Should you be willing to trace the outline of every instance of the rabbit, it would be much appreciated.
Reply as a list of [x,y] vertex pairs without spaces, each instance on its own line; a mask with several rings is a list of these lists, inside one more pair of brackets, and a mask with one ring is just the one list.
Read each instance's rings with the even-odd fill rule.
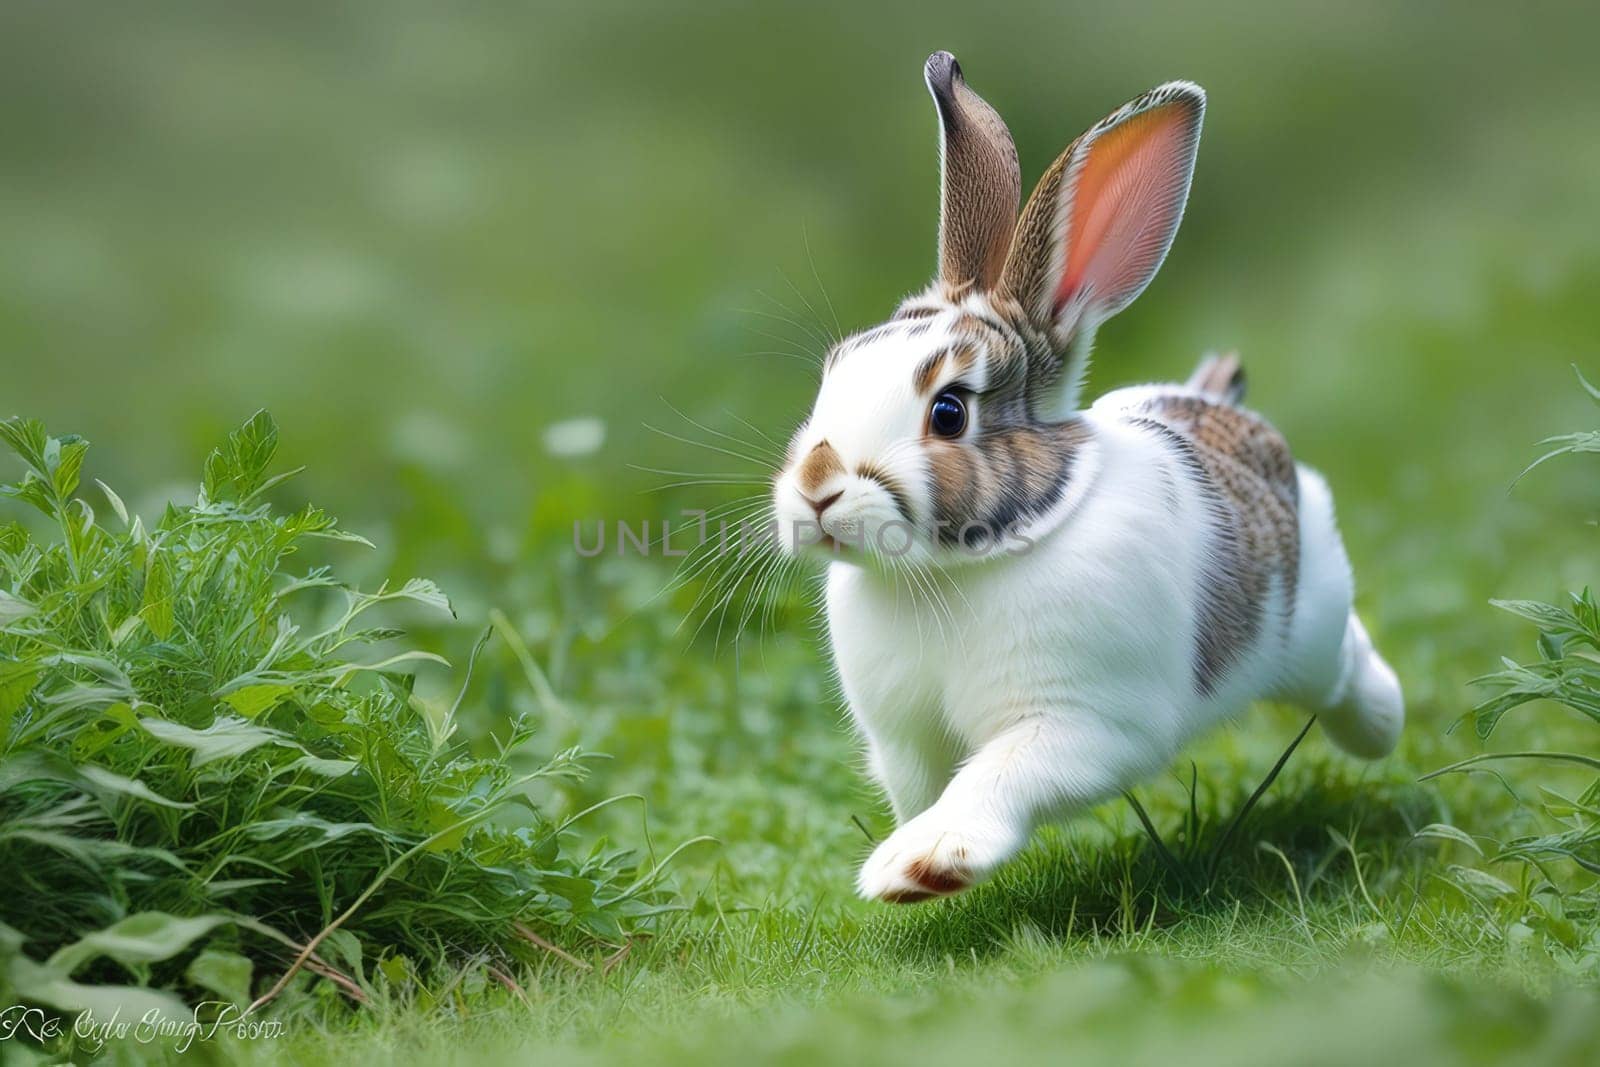
[[1188,740],[1261,700],[1288,701],[1314,712],[1336,746],[1372,760],[1394,749],[1405,717],[1401,686],[1352,609],[1352,576],[1324,478],[1293,459],[1286,441],[1265,419],[1241,406],[1245,382],[1236,356],[1209,357],[1186,383],[1120,388],[1083,409],[1079,394],[1096,327],[1129,305],[1150,282],[1171,246],[1187,201],[1207,98],[1200,86],[1179,80],[1156,87],[1094,124],[1052,164],[1019,214],[1021,183],[1015,147],[1002,118],[966,84],[955,58],[940,51],[924,67],[940,127],[941,193],[936,280],[902,302],[890,319],[831,347],[813,409],[793,437],[771,490],[783,554],[823,554],[828,644],[872,777],[884,788],[898,825],[861,866],[856,886],[863,898],[904,904],[956,893],[982,881],[1023,848],[1036,826],[1089,808],[1168,766]]

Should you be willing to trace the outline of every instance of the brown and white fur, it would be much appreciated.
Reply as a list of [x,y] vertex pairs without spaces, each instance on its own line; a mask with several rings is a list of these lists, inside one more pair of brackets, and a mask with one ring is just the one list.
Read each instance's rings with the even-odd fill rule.
[[1085,809],[1170,764],[1185,742],[1261,699],[1291,701],[1317,713],[1332,740],[1351,754],[1374,759],[1392,750],[1404,719],[1400,687],[1351,609],[1352,580],[1326,483],[1292,458],[1280,433],[1240,404],[1243,379],[1232,356],[1206,361],[1188,383],[1123,388],[1080,410],[1077,395],[1096,325],[1129,304],[1154,276],[1175,235],[1188,193],[1206,99],[1195,84],[1170,82],[1117,110],[1074,142],[1045,174],[1019,218],[1020,179],[1014,146],[1000,117],[966,85],[952,56],[936,53],[925,68],[941,124],[942,195],[938,279],[885,323],[840,342],[829,355],[816,403],[774,484],[774,506],[790,552],[816,530],[830,559],[825,593],[830,640],[845,696],[899,824],[860,869],[858,888],[865,897],[904,903],[959,891],[984,878],[1023,847],[1035,825]]

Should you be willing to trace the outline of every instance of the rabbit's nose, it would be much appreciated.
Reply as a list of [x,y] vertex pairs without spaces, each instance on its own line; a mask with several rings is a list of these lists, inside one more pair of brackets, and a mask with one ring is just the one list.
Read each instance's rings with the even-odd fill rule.
[[844,493],[842,489],[821,499],[814,499],[808,496],[805,497],[820,521],[825,511],[840,499]]

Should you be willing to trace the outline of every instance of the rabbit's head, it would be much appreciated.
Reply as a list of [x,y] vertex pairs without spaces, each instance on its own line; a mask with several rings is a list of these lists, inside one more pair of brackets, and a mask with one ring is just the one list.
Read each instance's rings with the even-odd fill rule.
[[1189,82],[1168,82],[1117,110],[1076,139],[1046,172],[1018,218],[1020,175],[1014,144],[999,115],[966,85],[954,57],[941,51],[929,58],[924,73],[939,115],[942,176],[937,278],[927,290],[904,301],[890,320],[839,342],[827,355],[820,389],[810,416],[795,434],[773,490],[780,542],[787,552],[813,545],[849,555],[942,562],[1015,550],[1050,516],[1062,514],[1086,480],[1093,442],[1076,413],[1079,385],[1097,325],[1129,304],[1148,285],[1171,245],[1187,199],[1205,104],[1204,91]]

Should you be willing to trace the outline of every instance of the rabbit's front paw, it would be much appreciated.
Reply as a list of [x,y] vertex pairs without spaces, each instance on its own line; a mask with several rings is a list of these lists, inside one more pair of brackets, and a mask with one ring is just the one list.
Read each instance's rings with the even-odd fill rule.
[[862,898],[893,903],[913,903],[960,892],[985,878],[1016,850],[1013,836],[997,828],[953,820],[932,808],[903,825],[876,847],[858,874],[857,889]]

